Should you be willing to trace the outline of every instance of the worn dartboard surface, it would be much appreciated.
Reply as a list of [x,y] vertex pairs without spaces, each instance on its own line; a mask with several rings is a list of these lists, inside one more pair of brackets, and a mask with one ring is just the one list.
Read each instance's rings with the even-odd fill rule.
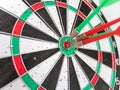
[[[69,36],[72,30],[85,20],[98,5],[100,0],[2,0],[0,3],[0,90],[120,90],[119,86],[120,84],[120,38],[117,36],[109,37],[83,46],[72,52],[73,47],[69,52],[65,51],[63,47],[65,43],[62,43],[69,38]],[[101,25],[120,16],[119,7],[120,9],[120,3],[117,3],[114,5],[101,10],[98,14],[94,16],[92,20],[86,25],[82,31],[83,32],[87,31],[96,26]],[[102,31],[105,32],[109,29],[116,29],[117,24]]]

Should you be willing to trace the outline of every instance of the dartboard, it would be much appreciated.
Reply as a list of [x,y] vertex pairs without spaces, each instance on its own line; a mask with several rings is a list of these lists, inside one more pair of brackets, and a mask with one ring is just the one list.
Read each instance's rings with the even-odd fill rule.
[[[99,0],[2,0],[0,3],[0,90],[120,90],[119,86],[120,84],[120,37],[116,36],[112,36],[98,40],[76,48],[74,45],[75,40],[70,35],[74,29],[87,19],[92,13],[95,10],[99,7]],[[120,1],[110,6],[103,8],[92,17],[82,29],[80,33],[87,32],[96,27],[103,25],[116,18],[120,17],[120,13],[119,11],[120,5]],[[95,34],[99,34],[104,33],[110,30],[115,30],[120,23],[108,27]]]

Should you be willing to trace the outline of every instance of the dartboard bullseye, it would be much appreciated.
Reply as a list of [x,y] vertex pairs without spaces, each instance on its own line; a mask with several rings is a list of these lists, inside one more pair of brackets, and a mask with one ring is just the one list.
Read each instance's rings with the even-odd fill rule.
[[69,56],[70,55],[71,55],[75,54],[76,48],[74,46],[74,39],[73,39],[69,36],[64,36],[66,37],[62,37],[59,42],[59,47],[62,53]]
[[0,3],[0,66],[0,90],[54,90],[120,90],[120,46],[119,48],[120,40],[119,34],[120,32],[120,15],[119,11],[120,5],[120,0],[67,0],[5,0]]
[[71,47],[71,43],[69,41],[65,41],[63,44],[63,45],[65,49],[69,49]]

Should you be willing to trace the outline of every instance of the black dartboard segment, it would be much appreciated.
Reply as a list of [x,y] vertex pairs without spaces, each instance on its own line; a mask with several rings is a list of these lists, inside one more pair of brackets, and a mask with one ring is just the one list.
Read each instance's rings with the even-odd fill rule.
[[0,59],[0,88],[7,84],[11,82],[19,76],[17,74],[12,63],[12,57],[9,57],[7,58]]
[[52,20],[50,16],[44,7],[43,9],[41,9],[37,11],[40,15],[48,24],[51,28],[49,29],[53,29],[61,38],[61,35],[57,28]]
[[78,51],[83,53],[95,59],[96,61],[98,58],[98,51],[85,49],[79,48]]
[[[69,71],[70,77],[70,90],[74,90],[73,89],[77,90],[81,90],[79,84],[76,74],[75,70],[72,59],[70,57],[69,60],[69,67],[70,73]],[[73,73],[74,73],[74,74],[73,75]]]
[[0,32],[12,33],[12,30],[15,23],[17,19],[17,18],[14,17],[2,10],[0,10]]
[[83,20],[81,17],[77,17],[74,28],[78,26],[80,22],[81,24]]
[[90,81],[95,73],[90,67],[86,64],[85,63],[78,55],[75,55],[75,56],[77,59],[79,63],[85,72],[88,76],[88,77]]
[[83,12],[83,13],[86,17],[90,12],[91,10],[88,5],[87,5],[83,2],[82,1],[81,7],[85,7],[84,8],[80,8],[80,11]]
[[[25,67],[26,65],[27,70],[29,70],[33,67],[42,62],[48,58],[52,55],[56,53],[57,51],[58,53],[58,49],[50,49],[52,50],[47,50],[34,53],[31,53],[22,55],[24,61]],[[36,58],[36,59],[35,60],[35,58]]]
[[[106,90],[104,89],[109,90],[109,86],[100,78],[99,77],[98,81],[95,86],[95,90]],[[101,87],[101,88],[100,89],[100,87]]]
[[[61,21],[61,24],[63,28],[62,28],[64,31],[66,35],[67,33],[67,10],[61,7],[57,7],[58,13],[59,13],[59,17]],[[67,3],[67,0],[55,0],[57,1],[64,2],[62,3]]]
[[53,68],[49,75],[47,77],[44,81],[42,85],[44,87],[49,90],[55,90],[59,76],[62,64],[63,63],[64,55],[62,55],[58,60],[58,61],[54,67]]
[[34,28],[26,24],[25,25],[23,29],[22,35],[30,38],[33,38],[36,39],[34,38],[39,39],[53,42],[59,42],[57,40],[50,36],[42,32],[41,31]]

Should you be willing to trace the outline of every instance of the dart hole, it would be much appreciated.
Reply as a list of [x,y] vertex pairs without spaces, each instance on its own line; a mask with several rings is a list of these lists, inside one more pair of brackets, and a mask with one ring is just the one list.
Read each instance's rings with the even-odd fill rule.
[[35,60],[37,60],[37,58],[35,57],[32,58]]

